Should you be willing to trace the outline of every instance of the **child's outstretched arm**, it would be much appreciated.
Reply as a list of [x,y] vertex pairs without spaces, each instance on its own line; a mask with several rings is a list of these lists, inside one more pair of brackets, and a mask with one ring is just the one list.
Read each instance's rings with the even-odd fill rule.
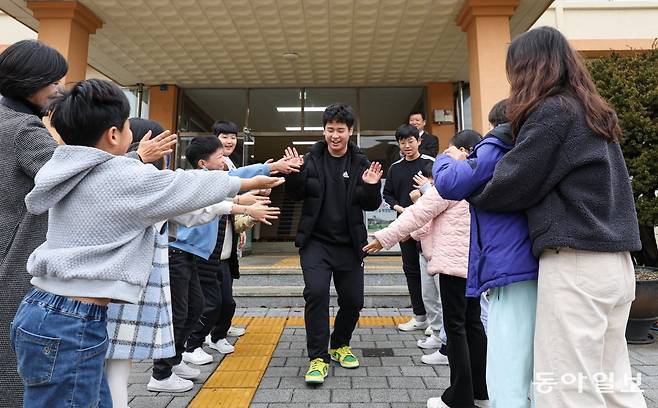
[[465,160],[456,160],[446,154],[439,155],[436,160],[433,167],[433,175],[436,189],[442,197],[451,200],[462,200],[468,197],[486,183],[492,176],[498,159],[503,155],[503,151],[489,144],[485,144],[478,149],[476,158],[468,158]]
[[363,248],[363,252],[370,253],[376,252],[383,247],[388,249],[408,236],[413,232],[421,228],[426,224],[430,222],[448,208],[448,201],[440,197],[436,191],[432,191],[420,198],[415,205],[407,207],[405,211],[399,215],[397,219],[387,227],[375,233],[375,240]]

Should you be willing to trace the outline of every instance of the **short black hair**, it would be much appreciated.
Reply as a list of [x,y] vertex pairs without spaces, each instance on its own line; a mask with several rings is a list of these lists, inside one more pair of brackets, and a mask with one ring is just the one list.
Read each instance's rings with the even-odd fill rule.
[[219,149],[223,148],[222,142],[214,135],[211,136],[199,136],[192,139],[187,148],[185,153],[186,159],[193,168],[198,168],[198,160],[206,160]]
[[423,176],[429,178],[433,178],[433,167],[434,163],[433,161],[425,164],[421,171]]
[[41,42],[34,40],[22,40],[11,45],[0,54],[0,94],[10,98],[21,99],[26,99],[41,89],[63,78],[68,70],[68,65],[64,57],[55,49]]
[[417,140],[419,139],[419,133],[418,129],[414,126],[409,124],[403,124],[396,129],[395,136],[397,142],[400,142],[401,140],[413,137]]
[[233,122],[230,121],[218,120],[213,125],[211,130],[213,135],[217,136],[220,134],[238,134],[239,130],[238,126]]
[[488,115],[488,120],[494,127],[499,125],[503,123],[507,123],[508,121],[507,115],[508,99],[503,99],[495,104],[490,111]]
[[324,128],[328,122],[333,122],[342,123],[346,124],[348,128],[353,128],[355,120],[355,114],[353,109],[350,105],[346,104],[339,103],[335,103],[328,106],[324,111],[322,118],[322,124]]
[[121,88],[111,82],[98,79],[90,79],[81,81],[75,84],[72,89],[57,96],[50,103],[48,109],[51,113],[51,123],[66,144],[92,147],[96,145],[105,131],[113,126],[123,131],[124,125],[130,114],[130,106],[127,98]]
[[411,112],[408,117],[410,118],[412,115],[416,115],[417,114],[421,115],[422,118],[425,122],[426,118],[426,115],[424,111],[420,110],[415,110]]
[[164,132],[165,130],[158,122],[148,119],[134,117],[129,119],[130,127],[133,134],[133,144],[139,144],[139,143],[149,130],[153,133],[151,137],[154,137]]
[[[129,152],[137,150],[141,140],[146,134],[150,130],[152,133],[151,137],[155,137],[165,131],[165,130],[158,122],[147,119],[134,117],[129,119],[130,128],[133,135],[133,141],[128,149]],[[151,163],[158,168],[163,168],[164,164],[164,159],[160,159]]]
[[469,151],[471,151],[474,146],[481,141],[482,137],[480,133],[474,130],[470,129],[466,129],[456,133],[450,141],[450,144],[458,148],[463,148]]

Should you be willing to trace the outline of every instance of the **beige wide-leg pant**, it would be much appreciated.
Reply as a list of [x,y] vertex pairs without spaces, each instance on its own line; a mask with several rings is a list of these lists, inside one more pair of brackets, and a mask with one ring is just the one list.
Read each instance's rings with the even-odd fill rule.
[[646,403],[637,386],[633,382],[625,336],[625,329],[631,303],[635,295],[635,280],[633,264],[628,252],[612,253],[592,252],[562,248],[545,250],[541,255],[539,265],[538,296],[535,338],[534,393],[537,408],[646,408]]

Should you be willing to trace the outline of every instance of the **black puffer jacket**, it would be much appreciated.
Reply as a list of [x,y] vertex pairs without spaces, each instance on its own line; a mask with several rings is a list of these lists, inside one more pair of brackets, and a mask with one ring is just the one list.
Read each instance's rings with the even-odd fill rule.
[[[286,194],[294,200],[304,200],[301,217],[295,242],[296,247],[303,248],[309,240],[316,225],[318,216],[321,210],[325,191],[325,175],[323,169],[323,156],[329,152],[326,141],[320,141],[315,144],[304,158],[304,166],[300,172],[287,175],[285,184]],[[370,161],[354,143],[350,142],[347,149],[349,182],[347,193],[346,213],[352,242],[356,252],[361,258],[365,256],[361,249],[367,244],[367,233],[364,221],[363,211],[375,211],[381,204],[381,182],[370,184],[363,182],[362,177],[364,172],[370,165]]]

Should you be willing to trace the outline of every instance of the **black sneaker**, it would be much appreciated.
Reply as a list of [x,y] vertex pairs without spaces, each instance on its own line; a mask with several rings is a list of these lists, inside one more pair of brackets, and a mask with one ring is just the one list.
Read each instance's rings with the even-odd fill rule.
[[446,345],[444,344],[442,344],[438,351],[442,354],[442,355],[447,356]]

